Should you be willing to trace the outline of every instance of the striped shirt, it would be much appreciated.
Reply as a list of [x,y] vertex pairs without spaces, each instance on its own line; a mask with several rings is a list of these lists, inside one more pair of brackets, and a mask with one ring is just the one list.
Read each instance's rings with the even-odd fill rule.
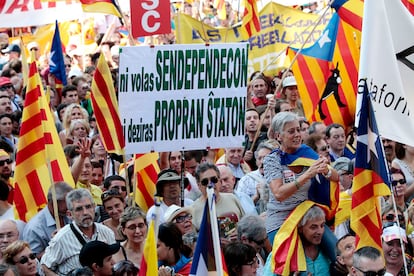
[[[42,257],[41,264],[46,266],[59,275],[67,275],[74,269],[82,267],[79,260],[79,255],[82,245],[73,232],[68,224],[61,229],[52,239],[45,251],[45,253]],[[99,223],[95,223],[95,232],[90,239],[82,233],[76,224],[74,223],[75,228],[82,236],[86,242],[97,240],[112,244],[116,242],[114,232],[106,226]]]

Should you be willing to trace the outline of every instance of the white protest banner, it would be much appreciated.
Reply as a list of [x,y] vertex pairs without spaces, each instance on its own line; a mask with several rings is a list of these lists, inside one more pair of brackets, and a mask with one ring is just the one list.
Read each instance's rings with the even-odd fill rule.
[[57,1],[29,0],[21,1],[23,0],[5,0],[0,2],[0,28],[11,28],[16,27],[37,26],[53,23],[57,20],[61,22],[80,18],[83,13],[81,5],[78,1],[74,0]]
[[[414,96],[412,92],[414,85],[414,36],[409,34],[414,34],[414,18],[403,5],[401,1],[377,0],[366,0],[364,10],[360,64],[359,79],[367,79],[368,88],[373,98],[373,105],[380,135],[386,138],[406,144],[414,146],[414,120],[413,115],[410,111],[414,103]],[[358,92],[357,103],[357,111],[361,103],[360,91]],[[358,118],[354,121],[359,122]]]
[[247,80],[248,46],[245,42],[207,45],[194,44],[188,45],[183,44],[155,46],[122,47],[120,54],[119,79],[119,106],[121,120],[126,141],[126,153],[144,153],[152,151],[170,151],[214,148],[235,147],[242,146],[244,138],[244,115],[246,102]]

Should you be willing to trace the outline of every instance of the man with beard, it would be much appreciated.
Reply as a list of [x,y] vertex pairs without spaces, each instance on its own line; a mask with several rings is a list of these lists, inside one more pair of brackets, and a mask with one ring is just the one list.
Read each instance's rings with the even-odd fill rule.
[[46,275],[66,275],[73,270],[80,267],[79,254],[83,245],[92,240],[97,240],[112,244],[116,243],[114,232],[108,227],[98,223],[94,223],[95,211],[95,205],[92,196],[88,190],[83,188],[76,189],[68,193],[66,197],[66,202],[68,210],[74,222],[63,227],[51,240],[41,260],[42,268]]
[[[36,254],[38,258],[41,258],[52,237],[57,231],[57,225],[55,219],[53,205],[52,189],[50,187],[47,196],[48,201],[47,206],[34,216],[27,224],[23,232],[23,240],[28,242],[32,251]],[[59,223],[61,227],[71,222],[70,218],[67,215],[67,205],[65,199],[66,195],[74,189],[70,185],[65,182],[59,182],[55,184],[56,197],[58,210]]]
[[[165,169],[158,174],[158,179],[156,185],[156,195],[162,197],[162,200],[158,214],[160,224],[164,222],[164,215],[168,208],[170,206],[174,204],[181,207],[181,184],[180,186],[181,176],[175,170],[171,169]],[[152,215],[155,211],[156,206],[154,204],[148,211],[146,217],[148,222],[152,220]],[[193,201],[187,198],[184,198],[184,206],[188,206],[192,205]],[[188,179],[184,176],[185,188],[186,188],[188,184]]]

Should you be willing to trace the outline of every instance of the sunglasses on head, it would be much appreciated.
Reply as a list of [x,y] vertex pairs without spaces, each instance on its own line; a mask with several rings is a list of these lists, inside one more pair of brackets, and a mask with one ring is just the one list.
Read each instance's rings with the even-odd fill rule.
[[4,166],[7,162],[7,164],[11,164],[13,161],[10,159],[6,159],[4,160],[0,160],[0,166]]
[[117,197],[121,198],[121,195],[118,190],[112,189],[107,191],[106,191],[101,194],[101,198],[103,201],[111,197]]
[[[388,214],[385,216],[385,220],[392,222],[395,220],[396,216],[393,214]],[[398,219],[400,222],[404,222],[405,220],[403,215],[398,215]]]
[[219,180],[218,177],[214,176],[213,177],[207,178],[205,178],[201,179],[200,183],[204,186],[207,186],[210,182],[214,184],[218,183]]
[[403,184],[401,185],[406,184],[406,181],[403,179],[399,179],[401,180],[393,180],[391,181],[392,185],[393,186],[397,186],[399,184]]
[[30,260],[28,259],[33,260],[36,258],[36,253],[32,253],[27,256],[23,256],[15,263],[25,264]]
[[358,270],[362,273],[363,273],[364,276],[384,276],[386,272],[386,269],[384,268],[378,271],[364,271],[357,267],[353,267]]

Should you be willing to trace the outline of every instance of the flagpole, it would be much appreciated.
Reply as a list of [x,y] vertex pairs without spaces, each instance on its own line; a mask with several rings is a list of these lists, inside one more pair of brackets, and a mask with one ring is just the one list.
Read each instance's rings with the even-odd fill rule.
[[216,212],[214,188],[214,184],[210,183],[207,189],[208,208],[210,208],[210,217],[212,236],[213,245],[215,261],[216,266],[217,276],[223,276],[223,269],[221,254],[221,250],[219,236],[218,226]]
[[[276,95],[277,91],[279,91],[282,85],[283,81],[292,67],[299,55],[315,30],[325,16],[331,5],[333,1],[334,0],[330,0],[329,4],[327,6],[324,11],[315,23],[312,29],[307,36],[305,40],[300,47],[291,61],[290,65],[288,67],[283,74],[281,79],[276,88],[274,94],[274,98]],[[252,151],[255,145],[260,134],[263,123],[266,116],[263,116],[260,120],[253,140],[250,149]],[[269,104],[264,112],[265,115],[270,110]],[[276,60],[275,58],[274,61]]]
[[56,190],[53,180],[53,178],[51,166],[49,158],[47,161],[48,167],[48,172],[49,174],[51,187],[50,187],[52,194],[53,210],[54,214],[54,218],[56,222],[56,227],[58,231],[59,229],[60,231],[61,227],[58,210],[58,205],[57,201]]

